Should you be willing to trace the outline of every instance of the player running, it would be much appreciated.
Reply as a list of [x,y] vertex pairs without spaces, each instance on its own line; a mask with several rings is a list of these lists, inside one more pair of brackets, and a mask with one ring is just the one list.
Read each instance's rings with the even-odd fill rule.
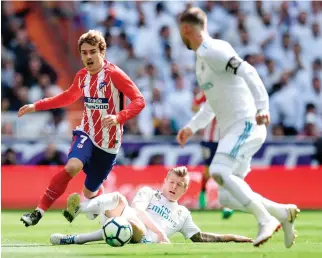
[[[140,189],[134,198],[131,206],[128,205],[126,198],[119,193],[114,193],[104,194],[94,199],[80,203],[80,198],[79,194],[73,194],[68,198],[67,209],[69,216],[65,217],[71,222],[81,212],[87,213],[87,216],[94,218],[96,214],[102,214],[102,226],[108,217],[123,216],[131,223],[133,230],[132,243],[169,243],[169,237],[177,232],[181,232],[186,239],[190,238],[194,242],[252,242],[252,239],[246,237],[228,234],[223,235],[201,232],[200,228],[194,223],[191,214],[187,208],[176,203],[188,189],[189,181],[189,175],[186,167],[178,167],[170,170],[165,179],[161,191],[154,190],[149,187],[144,187]],[[95,232],[82,234],[73,235],[53,234],[50,238],[51,243],[55,245],[74,244],[82,244],[93,241],[103,240],[102,229]]]
[[250,170],[251,157],[256,153],[266,139],[266,126],[270,122],[268,94],[256,70],[248,63],[242,60],[228,42],[212,39],[209,35],[207,29],[207,18],[205,13],[199,8],[192,7],[184,11],[179,18],[180,34],[185,45],[196,53],[196,74],[199,85],[203,90],[208,101],[185,127],[178,132],[177,141],[183,146],[198,129],[203,128],[216,116],[220,132],[219,144],[214,158],[210,167],[210,173],[219,185],[219,200],[223,206],[252,213],[256,217],[259,227],[257,236],[253,244],[258,246],[265,242],[282,226],[284,231],[284,243],[287,248],[291,247],[295,240],[294,221],[299,211],[296,205],[285,205],[276,203],[265,198],[254,192],[243,179]]
[[[202,154],[204,162],[205,169],[202,177],[201,188],[199,195],[199,205],[200,209],[205,209],[207,205],[207,200],[206,185],[210,177],[209,172],[209,166],[210,166],[217,149],[218,145],[219,137],[219,127],[218,129],[216,118],[214,118],[204,129],[203,135],[203,139],[201,142]],[[193,110],[198,111],[202,105],[206,102],[206,97],[202,91],[196,95],[193,102]],[[222,208],[222,219],[226,219],[230,218],[234,211],[228,208]]]
[[[86,173],[86,177],[83,190],[85,198],[92,198],[99,195],[103,192],[101,185],[108,175],[115,163],[117,153],[121,144],[123,128],[124,123],[138,114],[145,106],[145,102],[143,96],[135,85],[131,80],[120,68],[104,59],[106,50],[106,43],[104,38],[100,32],[94,30],[90,30],[79,38],[78,43],[78,48],[85,68],[81,69],[76,75],[70,88],[62,93],[51,98],[45,98],[33,104],[23,106],[18,112],[18,117],[37,111],[53,109],[67,106],[73,103],[81,97],[83,97],[84,103],[83,117],[81,123],[73,132],[73,139],[70,151],[68,157],[68,161],[63,170],[56,174],[51,180],[37,208],[31,213],[24,214],[21,218],[26,227],[36,225],[43,216],[45,212],[65,191],[70,180],[74,177],[82,170]],[[128,97],[132,102],[125,108],[125,97]]]

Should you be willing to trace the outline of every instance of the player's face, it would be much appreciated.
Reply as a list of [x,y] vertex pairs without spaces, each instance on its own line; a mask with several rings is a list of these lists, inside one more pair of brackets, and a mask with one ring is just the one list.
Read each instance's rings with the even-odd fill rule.
[[167,199],[171,201],[175,201],[179,200],[182,196],[187,190],[188,189],[187,184],[187,177],[180,177],[178,176],[174,173],[169,173],[167,177],[168,178],[165,178],[164,184],[162,189],[162,193]]
[[104,63],[104,53],[102,53],[99,49],[98,45],[94,46],[91,45],[87,43],[83,43],[81,46],[81,58],[84,65],[90,73],[94,73],[99,71]]
[[191,25],[185,24],[180,24],[179,30],[180,28],[180,34],[183,42],[190,51],[192,49],[191,46],[191,45],[190,41],[187,36],[190,30],[189,26]]

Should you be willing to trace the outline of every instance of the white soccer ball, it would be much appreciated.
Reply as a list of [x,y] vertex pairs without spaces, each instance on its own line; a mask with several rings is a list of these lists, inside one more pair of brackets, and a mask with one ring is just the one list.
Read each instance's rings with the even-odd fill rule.
[[133,232],[131,224],[123,217],[113,217],[106,221],[106,222],[102,228],[103,233],[103,237],[106,243],[111,246],[114,247],[119,247],[123,246],[128,243],[129,243],[133,235]]

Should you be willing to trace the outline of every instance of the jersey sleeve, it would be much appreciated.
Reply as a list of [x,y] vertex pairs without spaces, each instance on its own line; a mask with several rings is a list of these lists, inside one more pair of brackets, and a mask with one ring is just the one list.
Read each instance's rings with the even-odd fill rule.
[[145,210],[147,210],[146,209],[152,198],[153,194],[153,189],[149,187],[144,187],[140,189],[135,196],[132,202],[132,206],[138,208]]
[[207,63],[215,70],[219,71],[223,71],[242,77],[248,86],[253,96],[257,110],[264,109],[268,110],[269,108],[268,95],[264,85],[257,72],[255,68],[251,65],[240,58],[236,52],[228,42],[221,41],[221,42],[215,45],[206,52],[208,54],[204,57]]
[[197,233],[201,232],[200,228],[195,224],[193,220],[190,212],[188,211],[189,213],[180,231],[187,240]]
[[77,73],[72,84],[69,89],[68,89],[57,95],[53,97],[47,98],[40,100],[35,103],[34,102],[36,111],[53,109],[67,106],[73,103],[82,96],[82,92],[79,85],[79,81],[80,77],[79,73]]
[[128,98],[131,100],[130,104],[123,110],[118,113],[117,115],[117,119],[120,124],[123,124],[128,120],[134,117],[140,113],[145,106],[145,101],[143,96],[132,80],[119,68],[117,66],[116,68],[112,73],[112,81],[116,88],[121,92]]
[[236,74],[239,66],[240,66],[243,61],[238,55],[236,52],[228,42],[221,41],[221,42],[217,44],[211,48],[207,49],[206,53],[204,57],[204,58],[211,68],[217,71],[225,71],[234,74]]
[[199,130],[204,128],[215,118],[215,114],[212,109],[208,102],[206,101],[204,105],[201,108],[193,117],[186,126],[190,128],[191,129],[193,133],[195,133]]

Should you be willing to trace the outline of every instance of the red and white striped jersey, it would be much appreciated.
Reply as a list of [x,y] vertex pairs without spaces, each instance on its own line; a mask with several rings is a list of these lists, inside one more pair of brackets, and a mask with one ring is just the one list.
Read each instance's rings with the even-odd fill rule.
[[[208,142],[218,142],[219,140],[219,128],[217,125],[217,121],[215,117],[204,129],[203,132],[203,141]],[[202,91],[195,96],[193,103],[193,106],[201,106],[205,101],[206,103],[206,97]]]
[[[74,102],[82,96],[84,99],[84,104],[83,117],[80,125],[75,129],[85,132],[96,146],[107,152],[115,154],[120,148],[124,123],[138,114],[145,106],[144,98],[138,89],[128,76],[117,66],[105,61],[103,69],[96,74],[92,75],[88,72],[86,68],[80,70],[76,75],[70,88],[62,93],[54,97],[41,100],[35,103],[36,110],[46,110],[66,106]],[[102,126],[102,119],[108,115],[117,115],[118,125],[108,128]],[[128,97],[131,101],[127,108],[125,108],[125,97]]]

